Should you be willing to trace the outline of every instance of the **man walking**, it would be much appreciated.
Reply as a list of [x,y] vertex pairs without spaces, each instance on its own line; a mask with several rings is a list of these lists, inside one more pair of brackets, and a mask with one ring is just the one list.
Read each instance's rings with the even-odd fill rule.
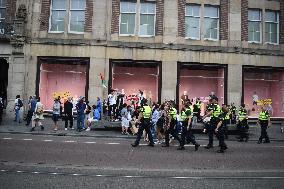
[[85,114],[86,104],[84,102],[85,98],[83,97],[81,97],[80,96],[79,101],[76,105],[77,113],[77,131],[81,132],[83,130],[84,126]]
[[37,103],[36,96],[32,96],[34,97],[30,97],[29,106],[29,108],[26,121],[27,121],[26,126],[30,125],[31,120],[33,115],[35,111],[36,105]]
[[141,107],[138,119],[138,122],[140,122],[140,125],[138,131],[136,140],[134,144],[131,144],[133,148],[138,146],[142,135],[144,130],[145,130],[147,135],[148,135],[150,143],[149,142],[148,146],[154,147],[154,143],[152,134],[150,128],[151,112],[151,108],[148,104],[147,106],[147,100],[145,99],[144,98],[141,102]]
[[69,124],[70,129],[73,129],[73,108],[72,97],[68,97],[68,100],[64,103],[64,107],[65,121],[65,130],[67,130],[68,126],[68,120],[69,122],[70,126]]

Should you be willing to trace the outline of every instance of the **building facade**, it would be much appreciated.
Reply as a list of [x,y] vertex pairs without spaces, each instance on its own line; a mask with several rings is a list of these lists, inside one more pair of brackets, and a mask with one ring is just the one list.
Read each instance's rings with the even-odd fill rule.
[[[10,23],[14,29],[2,38],[0,51],[1,65],[7,65],[7,101],[12,103],[17,94],[22,95],[26,100],[29,95],[38,94],[49,110],[54,96],[86,96],[92,104],[99,97],[105,97],[111,88],[116,88],[124,91],[128,97],[140,90],[144,91],[144,95],[152,101],[163,101],[167,99],[175,99],[180,105],[183,97],[196,98],[201,98],[205,105],[209,95],[213,93],[219,97],[220,104],[225,103],[229,104],[234,102],[237,106],[244,102],[250,111],[250,116],[255,116],[260,104],[266,104],[271,110],[274,117],[284,117],[284,2],[279,0],[122,0],[0,0],[1,22]],[[6,92],[4,86],[2,91]]]

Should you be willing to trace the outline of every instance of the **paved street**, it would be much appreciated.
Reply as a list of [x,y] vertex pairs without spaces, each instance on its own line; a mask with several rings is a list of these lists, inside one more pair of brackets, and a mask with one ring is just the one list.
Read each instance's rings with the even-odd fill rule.
[[[190,145],[186,147],[186,151],[176,151],[177,144],[173,142],[170,148],[165,149],[158,145],[151,147],[145,146],[145,142],[137,148],[132,148],[130,145],[134,139],[92,137],[58,136],[2,133],[0,136],[0,178],[1,188],[282,188],[284,180],[284,165],[283,161],[284,153],[284,142],[273,141],[272,143],[259,145],[254,141],[246,143],[240,143],[233,141],[227,142],[229,148],[226,154],[216,154],[217,146],[210,150],[206,150],[202,146],[198,152],[194,152],[194,147]],[[201,145],[206,145],[206,140],[199,141]]]

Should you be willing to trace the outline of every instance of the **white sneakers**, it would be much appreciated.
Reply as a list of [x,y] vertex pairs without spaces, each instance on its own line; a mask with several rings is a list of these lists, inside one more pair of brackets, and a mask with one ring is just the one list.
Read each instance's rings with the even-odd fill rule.
[[65,128],[65,132],[66,131],[69,129]]
[[89,127],[84,131],[90,131],[90,127]]

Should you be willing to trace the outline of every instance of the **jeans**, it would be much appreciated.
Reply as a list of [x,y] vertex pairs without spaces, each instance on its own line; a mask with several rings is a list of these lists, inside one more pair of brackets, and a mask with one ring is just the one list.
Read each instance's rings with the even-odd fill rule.
[[83,114],[80,115],[80,113],[77,117],[77,128],[78,130],[82,130],[84,127],[84,125],[85,115]]
[[151,131],[153,138],[154,139],[156,140],[157,138],[156,128],[156,124],[155,123],[151,123],[150,131]]
[[20,122],[20,109],[15,109],[15,120],[16,122]]

